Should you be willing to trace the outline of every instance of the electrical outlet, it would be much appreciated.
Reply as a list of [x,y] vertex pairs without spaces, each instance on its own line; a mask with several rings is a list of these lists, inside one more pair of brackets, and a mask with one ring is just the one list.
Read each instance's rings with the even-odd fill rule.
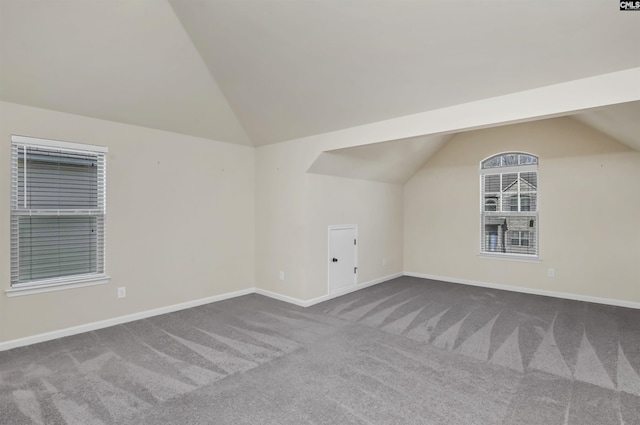
[[280,271],[279,274],[279,278],[282,282],[283,281],[285,280],[284,271]]
[[555,268],[548,268],[548,269],[547,273],[549,278],[554,278],[555,276]]
[[121,287],[117,288],[117,298],[125,298],[126,296],[126,287]]
[[387,260],[388,259],[384,258],[382,260],[382,266],[386,266],[387,264]]

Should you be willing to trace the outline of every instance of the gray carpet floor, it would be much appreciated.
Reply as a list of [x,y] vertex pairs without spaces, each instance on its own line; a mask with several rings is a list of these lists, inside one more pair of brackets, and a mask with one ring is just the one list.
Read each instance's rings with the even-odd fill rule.
[[0,353],[0,424],[29,424],[403,424],[468,425],[512,424],[577,425],[640,424],[640,310],[607,306],[403,277],[305,309],[256,295],[251,295]]

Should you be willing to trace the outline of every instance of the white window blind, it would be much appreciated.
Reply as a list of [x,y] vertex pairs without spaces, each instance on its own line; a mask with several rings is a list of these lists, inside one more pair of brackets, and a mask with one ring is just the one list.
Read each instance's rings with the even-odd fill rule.
[[480,167],[481,191],[481,253],[491,254],[517,255],[538,257],[538,159],[535,155],[514,152],[495,155],[481,162]]
[[83,278],[103,276],[105,271],[105,217],[106,213],[105,172],[105,148],[13,136],[11,156],[12,167],[11,216],[11,285],[17,287],[77,280]]

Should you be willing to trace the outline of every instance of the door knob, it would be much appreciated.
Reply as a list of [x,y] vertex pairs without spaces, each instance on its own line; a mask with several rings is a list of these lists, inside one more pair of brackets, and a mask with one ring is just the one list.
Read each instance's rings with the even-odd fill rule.
[[335,262],[333,263],[338,262],[338,259],[334,257],[332,260],[332,262]]

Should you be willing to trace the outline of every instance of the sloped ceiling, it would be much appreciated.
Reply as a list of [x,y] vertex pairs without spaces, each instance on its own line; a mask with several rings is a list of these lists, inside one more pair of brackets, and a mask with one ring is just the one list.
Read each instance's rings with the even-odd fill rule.
[[541,1],[537,0],[451,1],[381,1],[361,0],[339,1],[279,1],[249,0],[239,1],[169,0],[255,145],[259,145],[311,135],[576,79],[639,66],[640,54],[623,41],[640,38],[640,25],[631,13],[621,13],[615,4],[605,1]]
[[308,170],[310,173],[398,184],[403,184],[407,181],[447,142],[453,135],[438,135],[424,136],[406,139],[333,150],[321,153]]
[[169,4],[164,0],[157,1],[17,0],[0,0],[0,99],[32,106],[230,142],[249,145],[250,141],[224,96]]
[[631,42],[640,38],[637,14],[620,12],[612,1],[573,1],[505,0],[413,1],[199,0],[97,1],[77,0],[0,0],[0,100],[133,124],[234,143],[258,146],[553,84],[640,66],[639,44]]
[[640,151],[640,101],[638,102],[632,102],[609,106],[605,108],[600,108],[584,112],[573,116],[577,120],[623,143],[633,149]]

